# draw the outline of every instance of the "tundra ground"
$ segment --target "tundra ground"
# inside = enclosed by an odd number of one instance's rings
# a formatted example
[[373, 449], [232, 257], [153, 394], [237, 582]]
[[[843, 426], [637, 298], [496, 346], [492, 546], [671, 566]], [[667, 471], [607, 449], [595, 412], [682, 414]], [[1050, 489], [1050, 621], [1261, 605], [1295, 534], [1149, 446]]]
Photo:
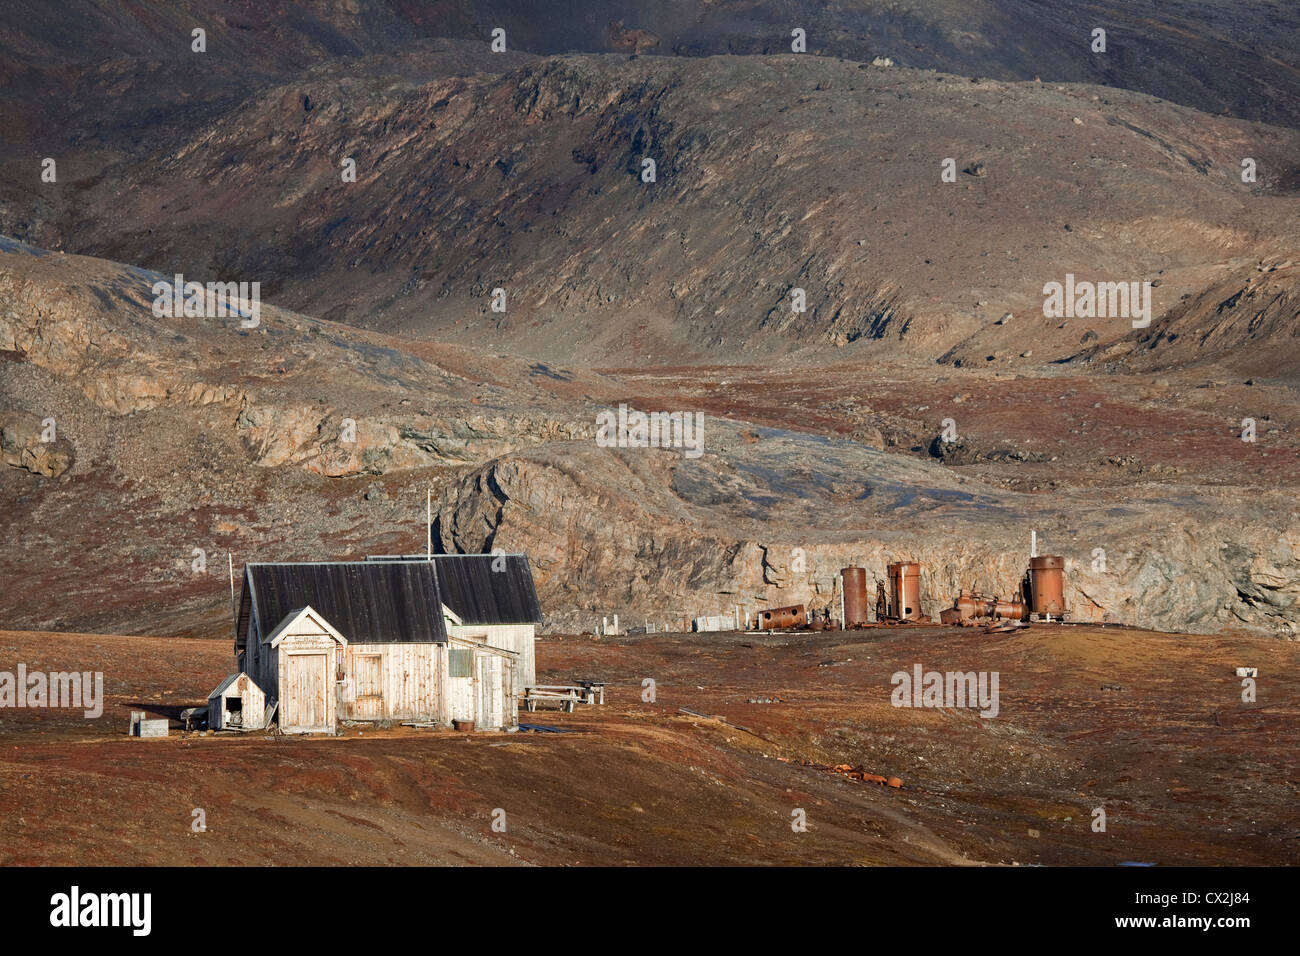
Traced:
[[[1294, 864], [1300, 861], [1293, 810], [1300, 779], [1294, 732], [1300, 691], [1294, 643], [1250, 637], [1197, 637], [1086, 627], [1037, 626], [1011, 636], [944, 628], [886, 628], [840, 633], [548, 637], [538, 645], [539, 682], [606, 679], [606, 704], [575, 712], [520, 715], [524, 722], [569, 732], [475, 733], [348, 728], [338, 737], [182, 734], [177, 723], [166, 740], [126, 737], [129, 710], [170, 717], [200, 702], [231, 666], [227, 641], [5, 631], [0, 644], [9, 668], [104, 671], [104, 716], [88, 722], [78, 710], [0, 710], [0, 862], [23, 864], [214, 864], [881, 865]], [[918, 664], [929, 670], [998, 672], [998, 716], [984, 719], [975, 710], [891, 707], [891, 675]], [[840, 764], [903, 780], [901, 789], [864, 782], [829, 769]], [[1245, 703], [1235, 669], [1243, 664], [1260, 668], [1257, 702]], [[796, 809], [806, 812], [806, 833], [791, 829]], [[655, 701], [643, 700], [645, 678], [655, 680]], [[207, 831], [193, 831], [194, 810], [202, 809]], [[1098, 807], [1105, 811], [1105, 832], [1093, 830]], [[491, 828], [497, 810], [504, 811], [505, 832]]]

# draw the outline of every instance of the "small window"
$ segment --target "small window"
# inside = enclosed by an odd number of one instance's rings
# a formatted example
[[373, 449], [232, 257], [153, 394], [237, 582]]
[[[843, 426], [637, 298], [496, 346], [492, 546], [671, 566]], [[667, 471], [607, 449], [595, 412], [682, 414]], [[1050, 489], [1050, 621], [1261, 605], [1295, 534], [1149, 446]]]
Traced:
[[449, 653], [449, 676], [453, 678], [468, 678], [472, 677], [473, 650], [469, 649], [451, 649]]

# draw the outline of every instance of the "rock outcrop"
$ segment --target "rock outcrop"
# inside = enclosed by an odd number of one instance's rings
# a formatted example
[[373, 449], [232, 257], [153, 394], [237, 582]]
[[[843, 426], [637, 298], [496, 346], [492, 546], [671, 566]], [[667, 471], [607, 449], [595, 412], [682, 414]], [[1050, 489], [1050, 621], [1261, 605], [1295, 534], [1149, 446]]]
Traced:
[[589, 628], [605, 614], [679, 625], [683, 618], [801, 602], [819, 608], [838, 604], [838, 569], [856, 563], [882, 579], [888, 562], [910, 558], [925, 565], [925, 611], [936, 617], [962, 587], [1012, 596], [1027, 566], [1029, 530], [1037, 530], [1044, 548], [1067, 557], [1068, 602], [1073, 619], [1119, 622], [1175, 631], [1210, 631], [1239, 626], [1266, 633], [1290, 633], [1300, 622], [1300, 525], [1278, 532], [1274, 518], [1285, 513], [1283, 493], [1246, 504], [1212, 491], [1171, 504], [1155, 489], [1145, 490], [1119, 507], [1108, 497], [1079, 492], [1049, 498], [1004, 492], [953, 478], [943, 466], [883, 454], [850, 442], [825, 442], [794, 434], [765, 433], [758, 445], [742, 441], [733, 425], [709, 420], [710, 452], [694, 462], [669, 449], [603, 449], [590, 442], [546, 446], [485, 464], [449, 489], [435, 518], [435, 532], [444, 551], [521, 550], [531, 555], [554, 628]]

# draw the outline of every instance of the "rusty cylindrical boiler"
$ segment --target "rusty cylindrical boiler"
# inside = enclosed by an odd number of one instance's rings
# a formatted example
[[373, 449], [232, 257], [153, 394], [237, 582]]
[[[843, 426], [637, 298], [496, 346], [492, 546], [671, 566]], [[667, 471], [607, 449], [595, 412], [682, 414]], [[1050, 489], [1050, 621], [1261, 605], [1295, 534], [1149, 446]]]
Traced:
[[1026, 616], [1024, 605], [1017, 596], [1009, 599], [995, 599], [991, 611], [991, 616], [996, 619], [1015, 620], [1023, 620]]
[[1029, 570], [1031, 608], [1034, 614], [1060, 617], [1065, 614], [1064, 585], [1064, 558], [1060, 556], [1042, 555], [1031, 557]]
[[897, 620], [914, 620], [921, 617], [921, 565], [916, 562], [896, 562], [888, 565], [887, 570], [892, 608], [892, 617]]
[[757, 621], [757, 629], [779, 629], [801, 627], [807, 624], [807, 618], [805, 604], [776, 608], [763, 609], [758, 612]]
[[1026, 616], [1024, 605], [1018, 597], [1007, 599], [986, 596], [971, 590], [962, 589], [955, 600], [953, 607], [942, 612], [941, 619], [945, 624], [967, 624], [986, 619], [993, 620], [1021, 620]]
[[842, 601], [842, 627], [847, 628], [856, 628], [869, 624], [866, 579], [866, 571], [863, 567], [851, 566], [841, 569]]

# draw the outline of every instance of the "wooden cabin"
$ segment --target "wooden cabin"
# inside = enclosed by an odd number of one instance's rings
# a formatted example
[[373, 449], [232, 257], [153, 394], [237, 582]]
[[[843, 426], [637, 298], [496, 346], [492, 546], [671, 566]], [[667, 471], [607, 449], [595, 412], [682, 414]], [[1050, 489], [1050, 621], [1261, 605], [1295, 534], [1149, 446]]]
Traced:
[[518, 699], [514, 691], [517, 662], [514, 653], [473, 639], [450, 637], [448, 645], [448, 660], [446, 694], [449, 719], [453, 721], [473, 720], [475, 730], [497, 730], [517, 725]]
[[[473, 720], [476, 729], [495, 730], [517, 726], [520, 663], [533, 661], [533, 623], [499, 636], [486, 625], [470, 626], [444, 602], [441, 566], [431, 561], [371, 560], [360, 562], [247, 564], [237, 627], [236, 653], [239, 666], [277, 707], [278, 724], [284, 732], [334, 732], [339, 721], [407, 721], [449, 724], [454, 720]], [[510, 587], [521, 588], [514, 600], [537, 602], [525, 557], [510, 586], [504, 579], [488, 582], [482, 595], [469, 594], [474, 576], [447, 571], [457, 603], [471, 608], [475, 619], [483, 616], [478, 607], [509, 606]], [[507, 612], [511, 616], [540, 612]]]

